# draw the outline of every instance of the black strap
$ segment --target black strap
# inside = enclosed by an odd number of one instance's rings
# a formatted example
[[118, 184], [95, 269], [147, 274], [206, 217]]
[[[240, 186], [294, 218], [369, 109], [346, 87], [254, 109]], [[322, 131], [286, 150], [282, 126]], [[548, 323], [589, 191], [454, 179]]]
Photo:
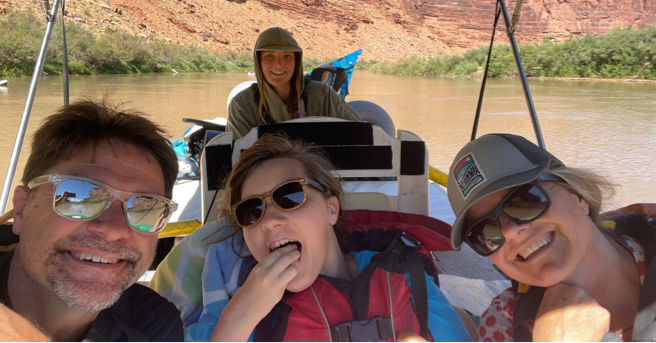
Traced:
[[413, 248], [413, 247], [406, 245], [404, 250], [409, 269], [409, 275], [412, 292], [414, 300], [416, 314], [420, 325], [420, 334], [424, 339], [429, 340], [428, 335], [428, 294], [424, 269], [421, 254], [415, 251], [418, 247]]
[[393, 332], [393, 324], [391, 318], [384, 318], [379, 316], [371, 320], [361, 321], [356, 320], [340, 324], [330, 328], [332, 341], [337, 342], [385, 342], [394, 337]]
[[[656, 328], [652, 328], [645, 333], [646, 329], [656, 321], [656, 241], [656, 218], [649, 218], [647, 221], [651, 235], [642, 242], [646, 257], [651, 257], [651, 262], [647, 264], [647, 271], [641, 289], [638, 310], [634, 324], [634, 334], [638, 336], [640, 340], [648, 339], [650, 341], [655, 341]], [[642, 337], [644, 336], [652, 336], [650, 337]]]
[[281, 342], [284, 340], [289, 323], [289, 318], [293, 308], [287, 304], [286, 300], [294, 294], [286, 290], [283, 297], [263, 319], [259, 322], [254, 331], [253, 336], [253, 340], [256, 342]]
[[[642, 285], [638, 310], [634, 324], [634, 333], [639, 334], [643, 332], [647, 327], [653, 323], [656, 317], [656, 261], [652, 260], [648, 268]], [[656, 337], [652, 337], [653, 341]]]
[[477, 138], [476, 137], [478, 127], [480, 118], [485, 91], [486, 84], [488, 76], [492, 53], [497, 24], [499, 19], [501, 15], [501, 9], [499, 5], [499, 1], [497, 0], [495, 10], [495, 16], [492, 34], [486, 62], [486, 64], [483, 77], [476, 111], [475, 116], [473, 128], [472, 130], [471, 141]]
[[520, 284], [515, 280], [511, 280], [515, 296], [516, 304], [514, 310], [512, 332], [513, 338], [515, 342], [532, 342], [533, 340], [532, 332], [529, 332], [521, 323], [527, 320], [536, 318], [538, 310], [545, 292], [547, 288], [532, 286], [529, 289], [526, 293], [519, 293], [518, 290]]

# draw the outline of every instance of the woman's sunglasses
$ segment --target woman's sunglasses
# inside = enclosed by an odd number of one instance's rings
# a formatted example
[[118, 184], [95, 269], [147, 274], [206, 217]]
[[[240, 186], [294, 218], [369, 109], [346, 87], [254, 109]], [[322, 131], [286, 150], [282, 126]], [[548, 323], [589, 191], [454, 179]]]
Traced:
[[68, 219], [79, 221], [88, 221], [97, 218], [105, 212], [115, 200], [122, 201], [126, 220], [130, 227], [141, 233], [152, 234], [157, 233], [165, 227], [171, 215], [177, 208], [177, 204], [168, 199], [157, 195], [126, 192], [118, 190], [94, 180], [82, 177], [53, 174], [49, 174], [34, 178], [27, 185], [27, 189], [33, 189], [46, 183], [54, 184], [53, 201], [53, 209], [59, 215]]
[[232, 206], [231, 211], [233, 216], [241, 227], [246, 228], [258, 224], [264, 215], [266, 208], [266, 199], [270, 198], [273, 205], [282, 211], [289, 211], [296, 210], [304, 204], [307, 198], [305, 190], [305, 186], [309, 184], [311, 186], [322, 192], [327, 192], [325, 187], [315, 181], [305, 178], [301, 178], [287, 181], [277, 186], [269, 192], [256, 196], [249, 197], [242, 200]]
[[499, 221], [499, 216], [503, 216], [514, 222], [522, 224], [533, 222], [539, 218], [547, 212], [551, 204], [550, 198], [545, 190], [540, 186], [539, 181], [563, 181], [559, 177], [549, 174], [543, 174], [541, 177], [529, 183], [518, 186], [509, 193], [493, 210], [476, 221], [465, 231], [463, 231], [463, 240], [467, 242], [479, 255], [486, 256], [491, 255], [500, 249], [506, 241], [501, 231], [501, 225]]

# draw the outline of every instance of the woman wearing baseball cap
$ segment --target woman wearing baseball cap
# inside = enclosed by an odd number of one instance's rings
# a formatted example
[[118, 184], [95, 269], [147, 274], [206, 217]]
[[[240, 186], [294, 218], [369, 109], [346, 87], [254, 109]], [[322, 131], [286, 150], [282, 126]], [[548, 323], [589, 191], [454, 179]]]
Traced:
[[[470, 142], [457, 155], [450, 169], [447, 191], [456, 216], [451, 237], [452, 246], [457, 249], [465, 242], [480, 255], [489, 257], [512, 282], [513, 286], [496, 297], [479, 322], [479, 341], [585, 341], [646, 339], [652, 341], [656, 336], [656, 302], [656, 263], [649, 263], [653, 257], [655, 222], [648, 220], [649, 215], [624, 216], [609, 223], [600, 221], [599, 216], [605, 194], [613, 194], [613, 185], [593, 172], [565, 166], [559, 159], [522, 137], [508, 134], [489, 134]], [[608, 231], [602, 223], [614, 229]]]
[[361, 120], [357, 113], [335, 92], [327, 85], [320, 82], [304, 81], [302, 58], [303, 51], [296, 41], [289, 32], [281, 28], [273, 27], [262, 32], [256, 41], [253, 53], [257, 83], [237, 94], [230, 103], [228, 109], [229, 114], [226, 132], [233, 132], [236, 139], [245, 136], [253, 128], [261, 125], [275, 123], [307, 116], [328, 116], [357, 121]]

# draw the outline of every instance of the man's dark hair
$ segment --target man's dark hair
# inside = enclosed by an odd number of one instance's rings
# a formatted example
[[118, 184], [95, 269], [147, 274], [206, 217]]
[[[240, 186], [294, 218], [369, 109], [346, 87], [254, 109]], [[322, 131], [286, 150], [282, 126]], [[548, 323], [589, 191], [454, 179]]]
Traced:
[[173, 186], [177, 177], [178, 169], [177, 158], [169, 140], [165, 137], [166, 133], [161, 127], [146, 117], [145, 113], [121, 108], [123, 104], [116, 106], [109, 104], [107, 100], [96, 101], [89, 99], [83, 99], [63, 107], [56, 113], [47, 117], [38, 130], [34, 133], [31, 152], [23, 173], [22, 182], [25, 186], [34, 178], [45, 174], [47, 170], [59, 163], [69, 159], [76, 150], [92, 146], [94, 154], [99, 143], [106, 142], [111, 145], [112, 141], [130, 144], [137, 147], [143, 151], [146, 158], [150, 158], [146, 152], [154, 156], [161, 169], [163, 174], [166, 197], [171, 198]]

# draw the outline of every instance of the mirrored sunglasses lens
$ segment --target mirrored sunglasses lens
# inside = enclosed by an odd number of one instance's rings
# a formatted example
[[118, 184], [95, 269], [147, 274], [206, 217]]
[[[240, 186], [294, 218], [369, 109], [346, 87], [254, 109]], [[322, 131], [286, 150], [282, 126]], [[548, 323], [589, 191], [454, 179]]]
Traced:
[[502, 207], [503, 212], [509, 216], [521, 222], [529, 222], [540, 216], [545, 211], [548, 206], [548, 200], [546, 195], [538, 188], [531, 184], [521, 186], [517, 189], [507, 198]]
[[126, 214], [128, 221], [132, 227], [139, 231], [146, 233], [153, 233], [161, 231], [168, 220], [171, 213], [169, 204], [161, 199], [147, 196], [132, 196], [127, 202]]
[[303, 204], [305, 199], [305, 195], [302, 183], [297, 182], [293, 182], [284, 185], [276, 189], [273, 193], [272, 198], [280, 208], [287, 209], [293, 209]]
[[58, 185], [54, 202], [56, 211], [63, 216], [74, 219], [88, 219], [96, 216], [106, 204], [110, 196], [108, 190], [101, 186], [86, 181], [76, 180], [65, 180]]
[[255, 224], [259, 220], [263, 213], [263, 204], [260, 198], [253, 198], [245, 201], [239, 204], [235, 209], [235, 214], [237, 222], [242, 226], [249, 226]]
[[496, 251], [503, 244], [504, 240], [501, 230], [497, 223], [489, 218], [484, 218], [475, 224], [468, 233], [468, 239], [473, 248], [477, 250], [484, 255], [488, 255]]

